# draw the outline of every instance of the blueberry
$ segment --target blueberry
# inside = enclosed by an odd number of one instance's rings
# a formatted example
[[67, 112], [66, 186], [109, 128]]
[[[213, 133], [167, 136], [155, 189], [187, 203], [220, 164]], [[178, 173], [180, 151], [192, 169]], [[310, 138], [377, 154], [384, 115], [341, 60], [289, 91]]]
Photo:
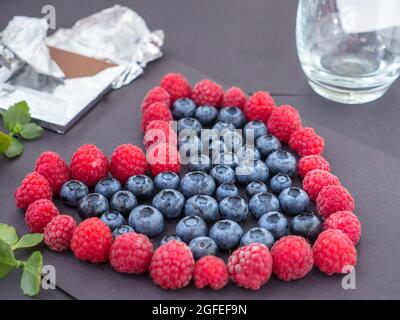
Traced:
[[216, 187], [215, 181], [214, 181], [213, 177], [204, 172], [200, 171], [193, 171], [195, 172], [190, 172], [184, 175], [182, 179], [180, 184], [181, 190], [185, 197], [188, 198], [195, 195], [213, 195], [215, 191]]
[[192, 252], [195, 259], [199, 259], [204, 256], [215, 255], [216, 255], [218, 251], [218, 247], [214, 240], [209, 237], [205, 236], [201, 236], [195, 238], [190, 241], [189, 246], [189, 247]]
[[236, 181], [235, 172], [232, 168], [226, 165], [216, 165], [210, 172], [210, 174], [214, 179], [217, 184], [217, 185], [221, 185], [223, 183], [233, 183]]
[[155, 187], [153, 182], [152, 179], [145, 175], [134, 175], [127, 180], [126, 185], [126, 189], [133, 193], [138, 199], [142, 199], [142, 200], [151, 198], [154, 192]]
[[113, 178], [107, 177], [108, 178], [104, 178], [97, 183], [95, 187], [95, 192], [101, 194], [108, 199], [110, 199], [114, 193], [119, 192], [122, 188], [121, 183], [117, 180]]
[[135, 196], [129, 191], [123, 190], [124, 191], [119, 191], [113, 195], [110, 201], [110, 205], [111, 209], [120, 213], [125, 216], [127, 216], [137, 205], [137, 200]]
[[193, 239], [200, 236], [207, 236], [207, 226], [205, 222], [201, 217], [195, 216], [187, 216], [179, 221], [176, 226], [176, 233], [184, 242], [189, 243]]
[[191, 135], [195, 135], [199, 136], [201, 132], [202, 128], [201, 124], [197, 119], [193, 118], [183, 118], [178, 121], [177, 125], [177, 129], [179, 134]]
[[225, 250], [231, 250], [237, 246], [243, 234], [243, 230], [237, 222], [230, 220], [220, 220], [213, 225], [210, 230], [210, 236], [217, 244], [220, 249]]
[[81, 218], [85, 219], [93, 217], [99, 217], [104, 213], [109, 210], [109, 204], [107, 199], [103, 195], [96, 193], [91, 193], [82, 198], [79, 202], [78, 207], [78, 212]]
[[249, 202], [249, 208], [251, 213], [257, 218], [259, 218], [264, 214], [268, 212], [274, 211], [278, 211], [279, 209], [279, 201], [273, 194], [266, 192], [262, 192], [264, 193], [258, 193], [251, 197], [250, 201]]
[[184, 206], [185, 202], [185, 198], [180, 192], [173, 189], [164, 189], [155, 195], [151, 204], [163, 214], [164, 218], [169, 219], [178, 217], [182, 213]]
[[123, 216], [119, 213], [115, 211], [108, 211], [101, 215], [100, 219], [107, 224], [111, 231], [113, 231], [118, 228], [125, 224], [125, 220]]
[[213, 160], [213, 164], [218, 165], [226, 165], [232, 168], [233, 169], [237, 166], [238, 162], [238, 160], [235, 154], [231, 153], [219, 153]]
[[261, 155], [259, 151], [255, 148], [254, 147], [245, 145], [238, 149], [238, 150], [236, 153], [239, 163], [240, 163], [247, 160], [253, 161], [254, 160], [261, 160]]
[[133, 232], [135, 232], [133, 228], [127, 225], [123, 225], [115, 229], [112, 233], [113, 237], [115, 238], [126, 233]]
[[279, 195], [279, 202], [282, 209], [288, 214], [292, 216], [300, 214], [305, 212], [308, 205], [310, 201], [308, 196], [306, 192], [300, 188], [296, 187], [291, 187], [283, 190]]
[[269, 168], [270, 172], [275, 175], [275, 174], [282, 173], [292, 176], [295, 173], [296, 169], [297, 162], [294, 156], [290, 153], [286, 151], [282, 150], [277, 150], [279, 151], [275, 151], [268, 156], [266, 160], [266, 163]]
[[227, 152], [231, 152], [236, 153], [243, 145], [243, 138], [241, 133], [239, 130], [231, 131], [227, 130], [223, 130], [220, 134], [220, 140], [222, 140], [226, 146], [227, 148]]
[[259, 180], [257, 180], [249, 183], [246, 187], [245, 191], [248, 197], [250, 198], [256, 194], [259, 193], [264, 193], [268, 192], [268, 188], [267, 188], [266, 184]]
[[248, 142], [254, 143], [255, 140], [260, 137], [268, 134], [268, 130], [265, 124], [260, 120], [254, 120], [247, 123], [244, 128], [244, 135], [246, 139], [253, 139], [250, 141], [246, 141], [246, 143], [250, 143]]
[[263, 161], [259, 160], [247, 160], [242, 162], [235, 168], [235, 172], [237, 177], [238, 182], [243, 185], [247, 185], [251, 182], [258, 180], [265, 182], [267, 181], [269, 174], [269, 170], [267, 166]]
[[186, 216], [198, 216], [202, 218], [207, 222], [216, 221], [218, 217], [218, 203], [215, 199], [210, 196], [204, 195], [196, 195], [191, 197], [187, 200], [185, 205], [184, 212]]
[[271, 232], [275, 239], [276, 240], [280, 239], [280, 238], [289, 234], [289, 227], [287, 218], [282, 214], [278, 212], [274, 211], [266, 213], [262, 215], [258, 222], [258, 225], [262, 228], [264, 228]]
[[207, 155], [203, 154], [199, 155], [195, 155], [190, 158], [189, 161], [188, 167], [189, 171], [205, 171], [207, 172], [211, 170], [212, 166], [211, 160]]
[[233, 131], [235, 130], [235, 126], [231, 123], [222, 121], [218, 121], [218, 122], [214, 124], [213, 129], [218, 130], [216, 131], [222, 132], [224, 130], [228, 130]]
[[150, 237], [154, 237], [161, 233], [164, 227], [164, 220], [163, 216], [160, 211], [153, 207], [148, 205], [140, 205], [132, 210], [129, 216], [129, 225], [137, 232], [142, 233]]
[[179, 135], [178, 140], [178, 147], [181, 149], [184, 145], [186, 149], [191, 149], [195, 152], [193, 154], [196, 152], [200, 152], [202, 147], [201, 141], [199, 137], [196, 135], [186, 135], [183, 133]]
[[[210, 145], [208, 150], [210, 158], [213, 159], [214, 159], [221, 154], [223, 154], [226, 152], [228, 152], [228, 149], [224, 142], [220, 140], [214, 140], [216, 141], [212, 141]], [[204, 146], [203, 146], [204, 148], [206, 147]]]
[[235, 196], [233, 197], [227, 197], [222, 200], [219, 204], [219, 210], [221, 215], [223, 219], [227, 219], [232, 220], [236, 222], [241, 222], [247, 219], [249, 213], [249, 209], [247, 204], [245, 200], [239, 196]]
[[245, 117], [243, 113], [239, 108], [235, 107], [224, 107], [219, 111], [218, 116], [218, 121], [221, 121], [233, 124], [235, 128], [239, 129], [243, 127], [246, 121]]
[[242, 246], [246, 246], [253, 243], [259, 243], [263, 244], [269, 248], [270, 249], [271, 249], [275, 241], [275, 240], [271, 232], [264, 228], [259, 227], [255, 227], [250, 229], [241, 237], [240, 244]]
[[160, 246], [169, 242], [173, 240], [175, 240], [181, 242], [182, 242], [182, 239], [175, 234], [168, 234], [162, 238], [160, 242]]
[[175, 119], [180, 120], [178, 119], [192, 117], [194, 114], [196, 109], [196, 105], [193, 100], [192, 100], [188, 98], [180, 98], [182, 99], [177, 99], [172, 105], [171, 110], [173, 115]]
[[217, 117], [218, 113], [217, 109], [215, 107], [208, 105], [204, 105], [196, 108], [195, 113], [195, 118], [204, 126], [208, 126], [213, 125]]
[[256, 147], [259, 151], [262, 157], [266, 157], [272, 152], [280, 150], [282, 146], [281, 145], [280, 141], [274, 136], [270, 135], [264, 135], [257, 138], [256, 141], [255, 145]]
[[72, 207], [76, 207], [81, 199], [87, 195], [89, 194], [88, 188], [83, 182], [76, 180], [70, 180], [63, 184], [63, 185], [60, 191], [60, 197], [63, 202], [67, 205]]
[[162, 172], [157, 175], [154, 180], [154, 184], [156, 189], [160, 191], [160, 190], [169, 189], [178, 189], [180, 180], [179, 176], [174, 172], [168, 171], [164, 172]]
[[218, 201], [220, 201], [225, 198], [228, 197], [239, 196], [239, 189], [232, 183], [222, 183], [216, 190], [216, 197]]
[[291, 221], [290, 226], [291, 234], [301, 236], [312, 242], [315, 241], [322, 230], [322, 223], [320, 219], [315, 215], [311, 213], [306, 213], [295, 216]]
[[213, 141], [219, 141], [221, 136], [219, 131], [214, 129], [206, 129], [202, 131], [201, 136], [201, 141], [202, 145], [205, 150], [208, 150]]
[[270, 187], [274, 193], [279, 194], [281, 193], [281, 191], [292, 186], [292, 181], [290, 177], [286, 174], [279, 173], [271, 178], [270, 185]]

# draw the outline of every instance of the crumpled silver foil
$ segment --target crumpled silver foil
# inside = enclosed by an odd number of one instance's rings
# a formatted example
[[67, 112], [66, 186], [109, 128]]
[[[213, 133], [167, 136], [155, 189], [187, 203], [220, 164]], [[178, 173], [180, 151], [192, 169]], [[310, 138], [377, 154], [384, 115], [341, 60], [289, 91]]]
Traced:
[[[51, 36], [46, 38], [48, 23], [43, 19], [24, 17], [14, 17], [0, 34], [0, 109], [4, 109], [21, 100], [26, 100], [30, 106], [32, 117], [41, 123], [45, 127], [61, 133], [65, 132], [91, 107], [97, 103], [106, 92], [113, 89], [117, 89], [130, 83], [142, 73], [147, 63], [162, 56], [161, 48], [164, 40], [164, 35], [162, 29], [153, 32], [148, 29], [144, 20], [135, 12], [128, 8], [117, 5], [77, 21], [71, 29], [60, 29]], [[116, 65], [107, 68], [93, 76], [66, 79], [63, 72], [51, 57], [47, 46], [50, 46], [112, 63]]]

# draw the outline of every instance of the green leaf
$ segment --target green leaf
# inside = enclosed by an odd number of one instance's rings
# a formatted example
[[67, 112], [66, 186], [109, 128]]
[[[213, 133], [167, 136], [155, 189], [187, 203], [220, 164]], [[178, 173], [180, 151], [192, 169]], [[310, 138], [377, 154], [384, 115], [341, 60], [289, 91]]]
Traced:
[[35, 123], [29, 123], [22, 126], [22, 130], [18, 133], [22, 136], [22, 138], [29, 140], [35, 139], [39, 137], [40, 137], [43, 132], [43, 130], [40, 126]]
[[21, 237], [19, 241], [12, 246], [12, 249], [15, 250], [24, 248], [28, 248], [33, 247], [39, 244], [43, 241], [43, 234], [37, 233], [33, 233], [35, 234], [27, 234]]
[[9, 158], [12, 158], [18, 156], [22, 154], [24, 150], [24, 147], [22, 143], [15, 138], [13, 137], [11, 137], [11, 144], [9, 148], [5, 151], [5, 155]]
[[9, 109], [2, 114], [3, 118], [4, 127], [10, 132], [13, 132], [15, 127], [19, 124], [22, 125], [29, 123], [31, 120], [31, 116], [30, 116], [28, 104], [25, 101], [21, 101], [8, 108]]
[[15, 228], [11, 226], [6, 224], [0, 223], [0, 239], [4, 240], [5, 242], [11, 246], [15, 244], [18, 240], [18, 237]]
[[5, 277], [13, 270], [19, 265], [18, 261], [16, 260], [13, 252], [10, 245], [5, 241], [1, 239], [0, 240], [0, 279], [4, 278]]
[[38, 294], [40, 290], [41, 279], [41, 275], [43, 263], [43, 259], [41, 254], [39, 251], [35, 251], [29, 258], [25, 264], [23, 270], [21, 281], [21, 289], [23, 290], [24, 294], [30, 296], [34, 296]]
[[0, 153], [4, 153], [10, 146], [11, 144], [11, 137], [8, 135], [2, 132], [0, 132]]

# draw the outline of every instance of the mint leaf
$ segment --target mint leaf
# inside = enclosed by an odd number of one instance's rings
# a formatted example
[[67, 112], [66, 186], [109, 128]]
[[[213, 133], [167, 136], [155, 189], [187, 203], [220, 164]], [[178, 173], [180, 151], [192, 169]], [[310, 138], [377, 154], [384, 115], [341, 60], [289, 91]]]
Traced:
[[24, 101], [20, 101], [12, 106], [6, 111], [2, 114], [4, 127], [10, 132], [12, 133], [17, 126], [19, 123], [19, 125], [23, 125], [29, 123], [31, 120], [31, 116], [30, 116], [28, 104]]
[[19, 263], [18, 262], [15, 258], [15, 257], [10, 245], [5, 241], [1, 239], [0, 240], [0, 279], [4, 278], [5, 277], [13, 270], [17, 267]]
[[29, 140], [35, 139], [39, 137], [40, 137], [43, 132], [43, 130], [40, 126], [35, 123], [29, 123], [22, 126], [22, 130], [18, 132], [20, 134], [22, 138]]
[[11, 226], [6, 224], [0, 223], [0, 239], [4, 240], [5, 242], [11, 246], [15, 244], [18, 240], [18, 237], [15, 228]]
[[37, 251], [32, 254], [24, 265], [23, 272], [21, 280], [21, 289], [23, 290], [24, 294], [30, 296], [34, 296], [38, 294], [40, 290], [41, 276], [43, 261], [42, 254]]
[[37, 233], [33, 233], [35, 234], [27, 234], [21, 237], [19, 241], [12, 246], [12, 249], [15, 250], [24, 248], [28, 248], [33, 247], [39, 244], [43, 241], [43, 234]]
[[23, 153], [24, 147], [22, 143], [15, 138], [13, 137], [11, 137], [11, 144], [7, 150], [6, 149], [5, 154], [8, 158], [12, 158], [20, 155]]
[[0, 132], [0, 153], [4, 153], [7, 150], [11, 144], [11, 137], [8, 135], [2, 132]]

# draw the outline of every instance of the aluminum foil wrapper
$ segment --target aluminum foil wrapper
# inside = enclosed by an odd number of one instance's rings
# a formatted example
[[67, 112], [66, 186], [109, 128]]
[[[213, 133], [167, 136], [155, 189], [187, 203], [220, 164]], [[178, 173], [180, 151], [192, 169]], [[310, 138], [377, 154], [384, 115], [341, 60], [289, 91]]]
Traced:
[[[162, 30], [150, 31], [145, 22], [137, 13], [128, 8], [120, 6], [114, 6], [77, 21], [70, 29], [59, 29], [52, 36], [46, 37], [48, 25], [44, 19], [25, 17], [14, 17], [0, 34], [0, 109], [4, 109], [21, 100], [26, 100], [30, 106], [32, 117], [41, 123], [45, 127], [61, 133], [65, 132], [85, 113], [100, 100], [103, 95], [110, 90], [119, 88], [130, 83], [142, 73], [147, 63], [162, 56], [161, 48], [165, 39]], [[80, 76], [69, 77], [54, 59], [49, 48], [55, 48], [108, 63], [108, 65], [95, 74]]]

